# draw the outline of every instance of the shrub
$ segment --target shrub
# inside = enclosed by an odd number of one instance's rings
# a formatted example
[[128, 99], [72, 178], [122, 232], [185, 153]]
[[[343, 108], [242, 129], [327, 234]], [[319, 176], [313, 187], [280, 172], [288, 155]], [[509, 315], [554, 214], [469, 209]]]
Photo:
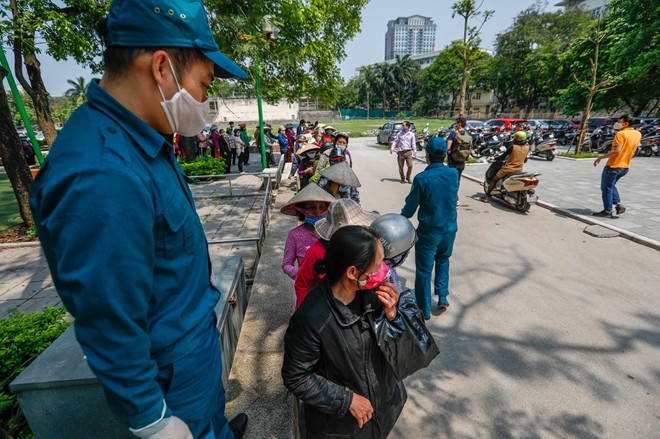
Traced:
[[63, 319], [66, 311], [63, 307], [49, 307], [41, 312], [30, 314], [21, 314], [15, 311], [0, 321], [0, 431], [4, 437], [17, 438], [29, 438], [31, 434], [26, 421], [22, 414], [16, 396], [9, 391], [9, 383], [17, 376], [41, 353], [71, 325]]
[[225, 173], [226, 169], [226, 164], [224, 159], [220, 158], [215, 158], [207, 156], [202, 157], [198, 157], [193, 161], [189, 163], [180, 163], [181, 166], [186, 175], [190, 176], [213, 175], [221, 175]]

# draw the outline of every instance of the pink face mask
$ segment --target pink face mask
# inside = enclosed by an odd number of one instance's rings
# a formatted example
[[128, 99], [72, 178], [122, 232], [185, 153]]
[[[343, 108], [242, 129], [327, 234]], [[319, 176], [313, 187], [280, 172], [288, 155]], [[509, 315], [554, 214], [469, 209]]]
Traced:
[[368, 276], [366, 279], [357, 281], [359, 288], [363, 290], [368, 290], [376, 288], [382, 284], [386, 278], [389, 272], [389, 267], [382, 261], [379, 271], [366, 275]]

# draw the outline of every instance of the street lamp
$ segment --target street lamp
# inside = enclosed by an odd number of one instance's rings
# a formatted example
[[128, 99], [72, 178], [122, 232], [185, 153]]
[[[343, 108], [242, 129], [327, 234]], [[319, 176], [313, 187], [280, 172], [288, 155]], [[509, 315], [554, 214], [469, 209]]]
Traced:
[[[264, 169], [268, 167], [265, 143], [265, 138], [261, 91], [260, 72], [260, 59], [258, 51], [257, 49], [254, 56], [255, 68], [255, 83], [257, 95], [258, 116], [259, 120], [260, 146], [262, 165]], [[272, 23], [270, 14], [263, 17], [262, 26], [262, 36], [270, 40], [276, 40], [278, 36], [278, 28]]]

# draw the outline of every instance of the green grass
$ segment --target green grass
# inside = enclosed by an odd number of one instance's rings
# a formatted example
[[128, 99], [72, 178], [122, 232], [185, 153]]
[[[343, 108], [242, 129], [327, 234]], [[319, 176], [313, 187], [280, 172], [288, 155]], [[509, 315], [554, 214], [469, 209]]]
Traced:
[[[355, 120], [322, 120], [321, 123], [332, 126], [340, 131], [348, 133], [350, 137], [369, 137], [375, 135], [370, 133], [366, 134], [364, 133], [378, 129], [386, 122], [391, 119], [357, 119]], [[410, 118], [409, 120], [415, 124], [418, 132], [422, 131], [428, 122], [429, 124], [429, 131], [432, 133], [436, 132], [439, 127], [448, 127], [454, 120], [425, 118]]]
[[577, 159], [592, 158], [596, 158], [600, 156], [602, 154], [599, 154], [591, 152], [583, 152], [579, 154], [573, 153], [560, 153], [557, 155], [564, 157], [572, 158]]
[[11, 185], [5, 172], [0, 172], [0, 231], [3, 231], [9, 228], [23, 223], [18, 210], [18, 204]]

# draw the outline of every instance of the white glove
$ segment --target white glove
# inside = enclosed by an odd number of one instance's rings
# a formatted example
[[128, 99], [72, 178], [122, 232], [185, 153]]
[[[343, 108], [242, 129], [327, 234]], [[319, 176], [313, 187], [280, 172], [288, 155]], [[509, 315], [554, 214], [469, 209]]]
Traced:
[[153, 434], [147, 437], [146, 439], [194, 439], [194, 438], [186, 423], [179, 418], [175, 416], [171, 416], [165, 427]]

